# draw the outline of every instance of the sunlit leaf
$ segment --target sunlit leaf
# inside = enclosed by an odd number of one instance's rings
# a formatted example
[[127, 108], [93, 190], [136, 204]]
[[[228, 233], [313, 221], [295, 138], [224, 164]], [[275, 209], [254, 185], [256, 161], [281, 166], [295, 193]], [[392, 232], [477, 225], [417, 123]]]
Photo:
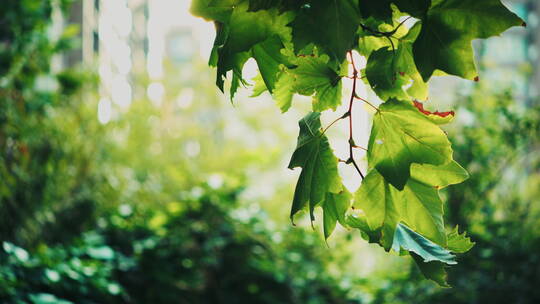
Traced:
[[291, 213], [291, 220], [298, 211], [309, 205], [310, 215], [313, 221], [313, 209], [325, 199], [327, 193], [339, 193], [342, 189], [341, 179], [338, 174], [337, 167], [337, 159], [334, 155], [328, 141], [327, 137], [321, 133], [320, 113], [316, 112], [312, 112], [307, 115], [299, 122], [300, 132], [296, 148], [289, 164], [290, 169], [301, 167], [302, 169], [295, 191]]
[[423, 78], [427, 81], [436, 69], [471, 80], [478, 77], [474, 62], [473, 50], [471, 43], [473, 39], [489, 37], [499, 35], [510, 27], [525, 24], [522, 20], [504, 6], [500, 0], [438, 0], [433, 2], [428, 12], [422, 19], [422, 29], [414, 44], [414, 59]]
[[387, 181], [400, 190], [404, 187], [410, 175], [410, 165], [414, 163], [440, 165], [450, 162], [452, 158], [452, 149], [445, 133], [409, 103], [392, 100], [381, 105], [374, 118], [368, 149], [368, 161], [371, 167], [376, 168], [384, 177]]

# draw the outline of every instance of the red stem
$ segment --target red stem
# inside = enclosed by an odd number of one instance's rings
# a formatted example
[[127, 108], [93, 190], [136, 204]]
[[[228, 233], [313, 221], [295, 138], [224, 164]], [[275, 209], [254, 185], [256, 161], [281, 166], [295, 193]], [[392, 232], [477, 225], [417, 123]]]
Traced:
[[352, 163], [355, 168], [361, 177], [363, 180], [364, 176], [353, 157], [353, 147], [356, 146], [354, 142], [353, 135], [353, 114], [352, 112], [356, 89], [356, 83], [358, 74], [358, 70], [357, 70], [355, 65], [353, 56], [352, 51], [348, 52], [351, 60], [351, 64], [353, 68], [353, 82], [352, 91], [349, 103], [348, 113], [349, 121], [349, 156], [348, 163]]

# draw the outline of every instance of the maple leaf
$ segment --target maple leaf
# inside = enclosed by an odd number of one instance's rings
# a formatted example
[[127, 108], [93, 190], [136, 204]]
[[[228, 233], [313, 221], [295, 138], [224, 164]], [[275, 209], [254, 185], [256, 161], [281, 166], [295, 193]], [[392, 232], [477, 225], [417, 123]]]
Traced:
[[398, 189], [402, 190], [410, 175], [410, 164], [415, 163], [423, 163], [441, 165], [450, 162], [452, 157], [452, 149], [446, 135], [440, 128], [421, 113], [411, 103], [392, 100], [381, 105], [374, 117], [372, 130], [368, 145], [368, 162], [371, 168], [376, 168], [388, 182]]
[[343, 191], [338, 194], [328, 192], [324, 201], [321, 205], [323, 210], [323, 230], [325, 239], [328, 239], [334, 230], [338, 221], [342, 226], [346, 226], [345, 212], [349, 209], [351, 203], [352, 195], [347, 189], [343, 189]]
[[339, 64], [344, 60], [346, 52], [353, 47], [357, 29], [360, 23], [360, 18], [357, 0], [342, 0], [338, 1], [314, 0], [307, 5], [302, 7], [299, 11], [295, 19], [291, 24], [293, 31], [293, 42], [295, 47], [295, 51], [298, 53], [311, 43], [315, 44], [318, 48], [328, 54], [333, 61]]
[[377, 169], [372, 169], [365, 178], [360, 188], [355, 195], [354, 207], [362, 210], [365, 214], [366, 221], [370, 232], [381, 231], [380, 243], [387, 251], [392, 246], [395, 230], [399, 223], [403, 222], [412, 229], [437, 244], [444, 247], [447, 245], [447, 237], [444, 227], [442, 202], [438, 193], [438, 189], [461, 182], [468, 178], [467, 172], [453, 161], [447, 164], [439, 166], [414, 164], [411, 168], [411, 177], [401, 191], [394, 187], [384, 179]]
[[310, 217], [314, 221], [313, 211], [316, 206], [325, 200], [327, 193], [339, 193], [343, 189], [338, 173], [337, 166], [338, 160], [334, 155], [329, 144], [327, 137], [321, 132], [320, 113], [316, 112], [311, 112], [299, 121], [300, 132], [298, 138], [297, 145], [288, 167], [291, 169], [301, 166], [302, 170], [295, 190], [294, 197], [290, 215], [291, 219], [300, 210], [309, 205]]
[[399, 39], [399, 45], [394, 44], [389, 46], [387, 44], [369, 55], [366, 68], [366, 77], [370, 85], [376, 94], [383, 100], [387, 100], [391, 98], [396, 98], [402, 100], [407, 100], [413, 98], [426, 99], [428, 91], [427, 86], [420, 75], [414, 63], [412, 51], [412, 44], [418, 35], [420, 30], [420, 26], [414, 25], [407, 34]]
[[432, 112], [425, 109], [423, 103], [414, 100], [413, 103], [416, 108], [422, 113], [427, 116], [430, 120], [437, 124], [444, 124], [448, 123], [454, 119], [455, 113], [454, 111], [439, 112], [439, 111]]
[[294, 91], [302, 95], [309, 96], [314, 95], [313, 102], [313, 111], [320, 112], [329, 109], [335, 110], [341, 102], [341, 94], [342, 88], [341, 77], [328, 63], [329, 57], [325, 55], [320, 56], [304, 56], [299, 58], [294, 62], [298, 67], [287, 70], [294, 78], [292, 85]]
[[403, 223], [399, 223], [396, 229], [391, 249], [399, 253], [401, 249], [414, 253], [422, 257], [425, 262], [438, 261], [447, 264], [458, 264], [455, 260], [455, 255], [452, 255], [450, 251], [433, 242], [412, 230]]
[[478, 38], [486, 38], [498, 35], [513, 26], [525, 25], [523, 20], [509, 10], [498, 0], [434, 0], [427, 14], [422, 17], [422, 29], [414, 44], [413, 50], [415, 62], [424, 80], [427, 81], [436, 69], [471, 80], [478, 77], [475, 65], [471, 40]]

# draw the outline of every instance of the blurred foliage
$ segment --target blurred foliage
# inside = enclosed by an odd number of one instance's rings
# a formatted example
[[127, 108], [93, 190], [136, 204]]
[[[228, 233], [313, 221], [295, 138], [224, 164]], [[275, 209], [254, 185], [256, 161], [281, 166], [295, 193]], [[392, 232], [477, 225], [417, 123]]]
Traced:
[[[155, 104], [144, 98], [136, 99], [129, 109], [116, 109], [114, 120], [103, 126], [96, 120], [97, 82], [94, 76], [80, 67], [59, 68], [50, 65], [56, 55], [77, 45], [73, 41], [77, 33], [72, 25], [56, 38], [50, 27], [52, 9], [67, 9], [58, 1], [9, 1], [0, 13], [3, 24], [0, 40], [2, 67], [0, 83], [0, 219], [0, 303], [348, 303], [350, 284], [343, 287], [344, 278], [332, 277], [326, 270], [332, 262], [339, 266], [339, 259], [333, 259], [316, 233], [291, 228], [275, 229], [272, 218], [257, 207], [244, 202], [245, 186], [249, 177], [280, 161], [279, 139], [287, 135], [280, 128], [264, 137], [258, 137], [257, 132], [271, 122], [252, 119], [239, 120], [235, 125], [224, 126], [225, 115], [220, 115], [220, 109], [232, 109], [230, 105], [217, 97], [204, 77], [177, 85], [173, 76], [167, 87], [175, 88], [162, 104]], [[143, 78], [137, 85], [144, 87], [148, 84]], [[195, 98], [206, 102], [190, 105]], [[198, 70], [196, 65], [187, 70], [192, 73]], [[261, 183], [269, 178], [260, 176]]]
[[347, 301], [347, 293], [325, 270], [325, 249], [315, 233], [304, 233], [300, 230], [290, 228], [285, 232], [271, 234], [264, 228], [263, 219], [258, 215], [243, 222], [233, 218], [228, 213], [236, 208], [237, 190], [224, 189], [216, 190], [206, 187], [183, 193], [183, 202], [171, 202], [164, 211], [143, 212], [126, 204], [100, 219], [100, 226], [86, 232], [69, 244], [52, 246], [41, 244], [33, 254], [8, 242], [4, 242], [1, 257], [3, 262], [0, 273], [0, 298], [3, 303], [266, 303], [359, 303], [354, 301]]
[[54, 55], [69, 49], [76, 33], [69, 26], [65, 32], [55, 36], [49, 25], [54, 2], [58, 10], [67, 10], [67, 1], [10, 1], [3, 2], [0, 19], [3, 23], [0, 32], [0, 58], [1, 63], [0, 90], [0, 188], [0, 237], [4, 240], [8, 239], [32, 247], [39, 241], [58, 241], [60, 237], [70, 238], [70, 233], [51, 234], [49, 229], [68, 230], [74, 235], [82, 230], [91, 221], [94, 208], [96, 185], [104, 177], [98, 172], [95, 155], [100, 146], [98, 142], [88, 141], [86, 137], [88, 133], [98, 138], [101, 132], [98, 123], [89, 115], [94, 112], [92, 106], [84, 102], [79, 89], [84, 82], [91, 89], [95, 88], [95, 77], [76, 69], [55, 70], [50, 64]]

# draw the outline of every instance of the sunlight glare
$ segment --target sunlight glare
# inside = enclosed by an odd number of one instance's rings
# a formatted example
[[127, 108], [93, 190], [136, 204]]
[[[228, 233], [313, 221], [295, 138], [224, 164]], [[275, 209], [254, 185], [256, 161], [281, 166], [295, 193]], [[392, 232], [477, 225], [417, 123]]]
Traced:
[[111, 102], [107, 98], [103, 98], [99, 101], [98, 106], [98, 119], [101, 124], [107, 124], [110, 120], [112, 115], [111, 114], [112, 110], [111, 106]]

